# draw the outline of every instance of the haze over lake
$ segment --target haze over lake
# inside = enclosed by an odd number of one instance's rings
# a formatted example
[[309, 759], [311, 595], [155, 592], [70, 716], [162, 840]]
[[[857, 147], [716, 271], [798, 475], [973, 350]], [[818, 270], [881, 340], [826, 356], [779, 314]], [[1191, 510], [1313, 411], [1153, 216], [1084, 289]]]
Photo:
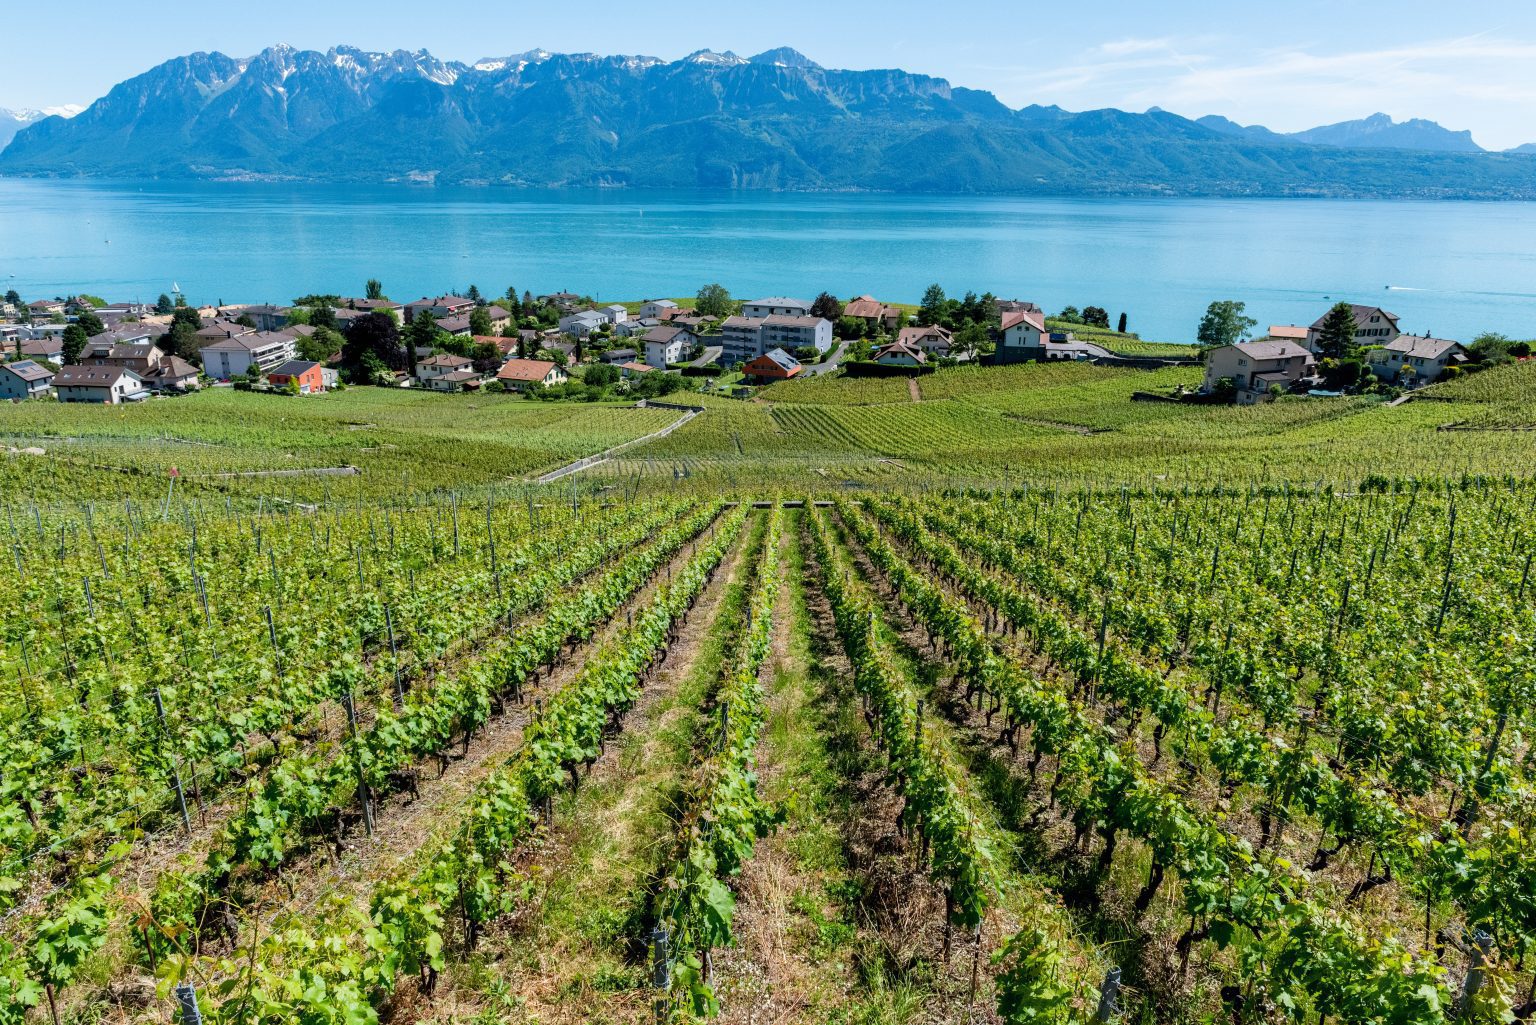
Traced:
[[246, 183], [104, 183], [0, 179], [0, 290], [15, 287], [26, 299], [83, 291], [114, 299], [153, 298], [179, 284], [192, 302], [285, 302], [308, 291], [359, 295], [367, 277], [379, 277], [392, 297], [403, 300], [477, 285], [490, 296], [506, 289], [586, 292], [603, 301], [689, 294], [705, 281], [721, 281], [740, 299], [761, 293], [813, 296], [820, 290], [914, 303], [934, 280], [957, 296], [968, 289], [1036, 301], [1049, 311], [1092, 304], [1129, 315], [1129, 328], [1150, 340], [1189, 341], [1208, 301], [1241, 298], [1259, 323], [1311, 323], [1333, 298], [1378, 304], [1401, 315], [1404, 330], [1467, 340], [1485, 329], [1536, 337], [1536, 203], [1185, 199], [1160, 200], [687, 191], [561, 191]]

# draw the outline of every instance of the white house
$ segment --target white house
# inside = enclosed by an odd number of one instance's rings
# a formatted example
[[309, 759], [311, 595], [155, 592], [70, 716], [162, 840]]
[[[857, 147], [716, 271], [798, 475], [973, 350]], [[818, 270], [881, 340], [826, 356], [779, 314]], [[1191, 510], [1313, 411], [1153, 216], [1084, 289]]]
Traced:
[[681, 362], [690, 354], [696, 341], [695, 337], [686, 329], [670, 325], [653, 328], [644, 335], [645, 353], [645, 362], [653, 368], [664, 369], [670, 364]]
[[601, 308], [596, 311], [607, 322], [615, 325], [622, 324], [627, 321], [629, 316], [627, 308], [618, 304], [613, 304]]
[[498, 372], [497, 377], [506, 391], [523, 392], [535, 387], [547, 387], [564, 383], [568, 380], [567, 372], [555, 362], [531, 359], [510, 359], [505, 362]]
[[[1399, 317], [1378, 307], [1352, 304], [1351, 308], [1355, 323], [1354, 343], [1359, 346], [1385, 345], [1398, 337], [1400, 333], [1398, 325]], [[1326, 312], [1313, 323], [1308, 332], [1308, 348], [1315, 353], [1319, 351], [1322, 328], [1327, 316]]]
[[24, 399], [45, 397], [51, 388], [55, 373], [30, 359], [7, 363], [0, 363], [0, 399]]
[[286, 332], [256, 332], [223, 339], [199, 349], [205, 375], [225, 381], [245, 376], [254, 365], [262, 374], [296, 357], [296, 336]]
[[822, 354], [831, 348], [833, 340], [831, 322], [821, 318], [808, 316], [774, 314], [761, 319], [761, 328], [756, 355], [761, 355], [775, 348], [781, 348], [792, 353], [799, 348], [814, 348]]
[[423, 388], [434, 390], [451, 392], [460, 390], [467, 378], [461, 376], [467, 372], [472, 373], [473, 360], [466, 357], [449, 354], [439, 354], [417, 363], [416, 374], [417, 378]]
[[[1458, 341], [1421, 336], [1400, 335], [1378, 349], [1374, 348], [1367, 352], [1368, 363], [1377, 376], [1390, 380], [1401, 379], [1414, 386], [1431, 383], [1439, 378], [1448, 367], [1467, 362], [1469, 353]], [[1403, 372], [1411, 369], [1412, 375]]]
[[580, 337], [585, 337], [597, 331], [600, 326], [607, 322], [603, 316], [596, 311], [590, 310], [583, 310], [560, 318], [558, 325], [559, 333]]
[[921, 348], [930, 359], [943, 358], [953, 356], [959, 360], [968, 360], [972, 355], [968, 352], [956, 350], [952, 333], [939, 325], [929, 326], [909, 326], [900, 330], [897, 340]]
[[118, 366], [64, 366], [55, 377], [53, 383], [59, 402], [115, 404], [147, 398], [149, 394], [139, 376], [131, 370]]
[[1049, 337], [1043, 313], [1037, 310], [1017, 310], [1003, 315], [1001, 324], [1002, 330], [1002, 339], [996, 350], [994, 362], [999, 364], [1020, 363], [1039, 358]]
[[676, 302], [666, 299], [646, 301], [639, 309], [639, 317], [644, 318], [659, 318], [664, 312], [678, 310], [679, 306]]
[[928, 362], [926, 353], [919, 347], [910, 343], [898, 341], [884, 346], [876, 350], [873, 355], [874, 362], [884, 365], [914, 367], [923, 366]]
[[758, 319], [775, 316], [804, 317], [810, 315], [811, 303], [795, 298], [778, 296], [758, 299], [742, 303], [742, 316], [752, 319]]

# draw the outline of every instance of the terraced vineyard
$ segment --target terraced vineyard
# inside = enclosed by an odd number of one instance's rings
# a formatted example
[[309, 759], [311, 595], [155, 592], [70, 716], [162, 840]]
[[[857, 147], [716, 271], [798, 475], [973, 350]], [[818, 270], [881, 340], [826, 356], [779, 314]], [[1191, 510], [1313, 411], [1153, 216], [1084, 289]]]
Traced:
[[0, 704], [0, 1021], [163, 1020], [194, 992], [207, 1022], [794, 1020], [1447, 1022], [1527, 1019], [1536, 1009], [1532, 753], [1536, 691], [1536, 490], [1512, 480], [1341, 493], [1316, 487], [1229, 491], [1032, 488], [855, 494], [795, 502], [573, 495], [570, 504], [448, 501], [429, 506], [215, 507], [205, 501], [55, 509], [17, 525], [0, 658], [11, 686]]

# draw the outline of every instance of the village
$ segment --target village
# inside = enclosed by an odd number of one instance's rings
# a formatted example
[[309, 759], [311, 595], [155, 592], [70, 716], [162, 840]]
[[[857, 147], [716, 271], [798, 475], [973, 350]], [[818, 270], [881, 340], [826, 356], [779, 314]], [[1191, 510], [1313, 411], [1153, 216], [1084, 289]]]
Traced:
[[1117, 343], [1134, 335], [1108, 331], [1107, 317], [1093, 306], [1050, 317], [1036, 303], [968, 294], [961, 302], [930, 291], [921, 307], [903, 307], [864, 295], [842, 302], [824, 292], [813, 301], [779, 295], [735, 302], [718, 284], [703, 288], [693, 306], [672, 298], [600, 305], [572, 291], [487, 299], [476, 290], [400, 302], [385, 297], [378, 282], [369, 282], [366, 297], [307, 296], [288, 306], [257, 304], [189, 306], [181, 296], [161, 296], [157, 304], [106, 301], [85, 295], [25, 301], [13, 291], [0, 306], [0, 399], [120, 404], [221, 386], [304, 396], [358, 383], [441, 392], [497, 392], [533, 398], [657, 397], [688, 388], [747, 398], [759, 386], [817, 375], [908, 376], [962, 363], [993, 365], [1071, 361], [1147, 368], [1204, 365], [1202, 384], [1174, 396], [1182, 401], [1247, 405], [1293, 395], [1325, 397], [1371, 389], [1409, 390], [1476, 367], [1480, 356], [1461, 342], [1403, 332], [1397, 316], [1376, 306], [1336, 303], [1309, 325], [1274, 325], [1261, 338], [1197, 347], [1164, 346], [1155, 355]]

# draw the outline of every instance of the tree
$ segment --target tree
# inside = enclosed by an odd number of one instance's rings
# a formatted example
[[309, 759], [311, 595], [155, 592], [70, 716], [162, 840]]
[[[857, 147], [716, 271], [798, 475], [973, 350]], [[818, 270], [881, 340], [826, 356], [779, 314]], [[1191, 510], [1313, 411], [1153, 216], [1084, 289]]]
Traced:
[[[402, 370], [409, 365], [399, 329], [393, 318], [374, 312], [353, 320], [346, 333], [342, 351], [342, 368], [348, 371], [349, 379], [355, 381], [377, 380], [377, 370]], [[431, 324], [431, 317], [418, 318]]]
[[1126, 312], [1120, 312], [1117, 325], [1117, 332], [1124, 335], [1127, 331], [1128, 321]]
[[162, 293], [158, 298], [156, 303], [154, 309], [157, 314], [164, 315], [172, 313], [175, 309], [175, 305], [169, 295]]
[[365, 290], [366, 299], [370, 300], [379, 300], [384, 298], [382, 283], [377, 279], [369, 278], [366, 283]]
[[471, 312], [469, 317], [470, 331], [473, 336], [489, 336], [493, 334], [494, 328], [488, 309], [484, 306], [477, 306]]
[[822, 291], [813, 302], [810, 309], [810, 315], [826, 320], [835, 324], [842, 315], [844, 307], [836, 297], [827, 292]]
[[1082, 312], [1082, 318], [1085, 325], [1109, 329], [1109, 319], [1107, 311], [1100, 307], [1094, 306], [1086, 306]]
[[589, 385], [605, 386], [614, 384], [620, 379], [620, 373], [617, 367], [605, 364], [596, 364], [587, 368], [583, 376], [583, 381]]
[[405, 333], [405, 341], [406, 369], [415, 377], [417, 354], [419, 349], [431, 350], [440, 344], [440, 336], [444, 334], [430, 314], [424, 311], [412, 320]]
[[200, 362], [200, 341], [196, 333], [202, 328], [202, 321], [196, 310], [182, 305], [174, 310], [170, 327], [166, 334], [159, 339], [159, 347], [168, 355], [173, 355], [194, 363]]
[[296, 348], [299, 358], [308, 361], [327, 363], [334, 354], [344, 347], [345, 337], [331, 328], [319, 327], [309, 336], [299, 335]]
[[925, 290], [917, 317], [918, 324], [922, 326], [929, 326], [938, 325], [942, 323], [948, 302], [944, 289], [936, 283], [931, 285]]
[[338, 324], [333, 306], [328, 305], [313, 307], [310, 312], [309, 324], [317, 328], [327, 328], [333, 330], [338, 329]]
[[1201, 346], [1212, 348], [1234, 344], [1242, 340], [1256, 324], [1256, 320], [1245, 315], [1246, 304], [1240, 301], [1220, 300], [1211, 303], [1200, 323], [1197, 332], [1197, 341]]
[[105, 325], [97, 314], [89, 310], [78, 313], [76, 323], [86, 332], [87, 336], [94, 336], [106, 330]]
[[973, 358], [990, 339], [986, 326], [979, 322], [970, 322], [953, 334], [953, 355]]
[[285, 318], [285, 326], [302, 326], [311, 324], [312, 312], [310, 308], [302, 306], [295, 306], [289, 310]]
[[1058, 315], [1055, 319], [1072, 324], [1080, 324], [1084, 323], [1082, 315], [1076, 306], [1066, 306]]
[[19, 310], [23, 305], [21, 297], [15, 288], [7, 290], [3, 301], [7, 304]]
[[479, 306], [484, 304], [481, 293], [475, 284], [469, 284], [466, 294], [466, 297]]
[[473, 361], [473, 369], [479, 374], [488, 374], [498, 370], [502, 363], [500, 350], [494, 343], [487, 342], [474, 345], [468, 355]]
[[1319, 333], [1318, 343], [1321, 356], [1342, 359], [1352, 356], [1357, 348], [1354, 341], [1356, 325], [1352, 304], [1345, 302], [1340, 302], [1332, 306], [1324, 317]]
[[63, 355], [65, 364], [74, 364], [78, 362], [80, 355], [88, 340], [85, 331], [77, 324], [71, 324], [65, 328], [62, 337]]
[[695, 310], [699, 316], [711, 316], [721, 319], [734, 314], [736, 305], [728, 290], [718, 283], [711, 283], [700, 288], [696, 296]]

